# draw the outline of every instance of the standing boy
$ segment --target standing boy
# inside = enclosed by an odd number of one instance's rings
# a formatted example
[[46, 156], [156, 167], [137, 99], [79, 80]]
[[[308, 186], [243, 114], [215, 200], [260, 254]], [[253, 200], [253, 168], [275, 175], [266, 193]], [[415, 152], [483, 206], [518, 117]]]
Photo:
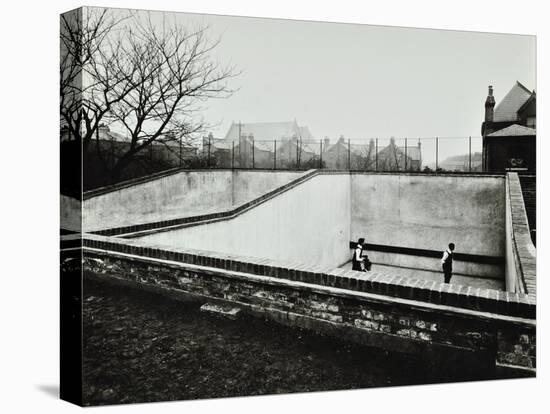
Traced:
[[453, 254], [455, 247], [454, 243], [450, 243], [444, 253], [441, 261], [444, 275], [444, 283], [450, 283], [451, 278], [452, 276]]

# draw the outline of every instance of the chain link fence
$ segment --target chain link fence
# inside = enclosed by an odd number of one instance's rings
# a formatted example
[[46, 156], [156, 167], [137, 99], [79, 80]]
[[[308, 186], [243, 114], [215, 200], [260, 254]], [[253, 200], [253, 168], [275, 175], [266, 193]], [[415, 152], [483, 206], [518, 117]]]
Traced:
[[[195, 145], [174, 141], [168, 143], [157, 142], [136, 153], [116, 181], [131, 179], [174, 168], [199, 169], [251, 169], [296, 170], [321, 169], [390, 172], [482, 172], [482, 137], [385, 138], [357, 139], [340, 138], [334, 141], [327, 139], [301, 139], [297, 138], [266, 140], [257, 140], [251, 137], [234, 141], [207, 136]], [[129, 142], [103, 139], [93, 143], [84, 157], [84, 183], [86, 189], [112, 184], [113, 180], [108, 173], [124, 153], [128, 151]]]
[[259, 140], [249, 139], [238, 142], [208, 137], [203, 140], [202, 148], [197, 152], [197, 157], [202, 157], [207, 168], [270, 169], [301, 169], [322, 168], [340, 170], [395, 172], [482, 172], [482, 137], [387, 138], [357, 139], [347, 139], [342, 137], [333, 143], [329, 139], [313, 140], [287, 139], [275, 140]]

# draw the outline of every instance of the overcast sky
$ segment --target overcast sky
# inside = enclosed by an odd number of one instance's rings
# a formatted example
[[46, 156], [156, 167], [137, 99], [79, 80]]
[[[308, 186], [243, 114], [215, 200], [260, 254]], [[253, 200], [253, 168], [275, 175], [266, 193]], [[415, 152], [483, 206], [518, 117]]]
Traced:
[[[536, 89], [536, 75], [535, 71], [536, 41], [534, 36], [403, 28], [349, 24], [201, 15], [173, 13], [180, 24], [192, 25], [209, 24], [212, 37], [221, 36], [221, 42], [216, 51], [217, 58], [235, 65], [244, 72], [230, 84], [239, 89], [231, 98], [209, 101], [204, 116], [207, 122], [219, 125], [211, 130], [216, 137], [223, 137], [232, 121], [257, 122], [296, 120], [301, 125], [308, 126], [315, 138], [344, 136], [353, 139], [377, 137], [428, 137], [479, 136], [488, 84], [493, 86], [497, 104], [518, 79], [529, 89]], [[154, 12], [153, 19], [161, 18], [162, 12]]]

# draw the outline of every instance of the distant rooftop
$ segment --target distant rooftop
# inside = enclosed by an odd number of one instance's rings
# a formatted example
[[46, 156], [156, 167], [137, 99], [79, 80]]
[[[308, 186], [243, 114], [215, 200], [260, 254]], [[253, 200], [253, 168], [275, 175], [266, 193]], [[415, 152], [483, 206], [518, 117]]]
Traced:
[[233, 122], [228, 131], [225, 137], [226, 140], [233, 141], [239, 141], [239, 134], [242, 136], [252, 134], [256, 140], [264, 140], [287, 139], [295, 137], [305, 140], [313, 139], [313, 137], [307, 126], [299, 126], [297, 121], [272, 122], [246, 123], [237, 123]]

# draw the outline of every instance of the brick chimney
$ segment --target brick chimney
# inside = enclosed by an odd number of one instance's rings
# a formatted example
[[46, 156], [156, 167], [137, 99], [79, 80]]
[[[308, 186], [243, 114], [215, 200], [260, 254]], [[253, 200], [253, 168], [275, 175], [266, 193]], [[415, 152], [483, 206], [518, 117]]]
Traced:
[[493, 94], [493, 87], [490, 85], [488, 88], [488, 95], [485, 102], [485, 122], [493, 122], [494, 116], [494, 112], [495, 100]]

